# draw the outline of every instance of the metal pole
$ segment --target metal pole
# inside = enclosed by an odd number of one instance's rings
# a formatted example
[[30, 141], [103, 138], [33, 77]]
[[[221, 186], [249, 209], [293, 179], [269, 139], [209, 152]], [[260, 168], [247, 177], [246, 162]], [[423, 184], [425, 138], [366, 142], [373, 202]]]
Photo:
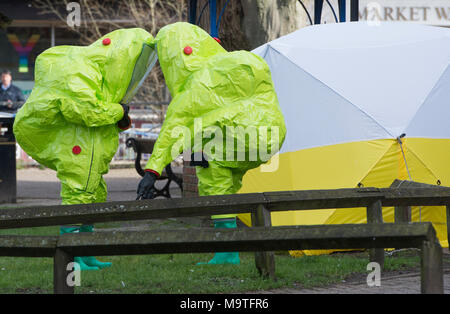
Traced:
[[51, 47], [54, 47], [55, 45], [55, 28], [54, 24], [51, 24]]
[[209, 0], [210, 19], [210, 33], [211, 37], [218, 37], [217, 23], [216, 20], [217, 13], [216, 0]]
[[189, 3], [189, 11], [188, 22], [192, 24], [196, 24], [196, 16], [197, 0], [190, 0]]
[[346, 20], [346, 0], [340, 0], [338, 1], [339, 9], [339, 18], [340, 22], [345, 22]]
[[314, 0], [314, 24], [321, 24], [321, 20], [323, 5], [324, 0]]
[[358, 21], [359, 19], [359, 0], [351, 0], [351, 21]]

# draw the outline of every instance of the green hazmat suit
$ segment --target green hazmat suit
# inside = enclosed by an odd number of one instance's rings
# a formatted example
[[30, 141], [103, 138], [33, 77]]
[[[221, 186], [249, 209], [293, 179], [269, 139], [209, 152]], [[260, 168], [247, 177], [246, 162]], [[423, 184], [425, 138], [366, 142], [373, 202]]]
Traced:
[[[251, 159], [249, 153], [265, 149], [271, 157], [278, 151], [284, 141], [286, 130], [283, 116], [280, 109], [268, 66], [262, 58], [248, 51], [227, 52], [218, 42], [202, 29], [189, 23], [180, 22], [163, 27], [155, 38], [158, 57], [166, 83], [172, 96], [172, 100], [168, 108], [164, 122], [145, 170], [159, 173], [183, 150], [190, 149], [195, 152], [203, 151], [209, 162], [209, 168], [196, 167], [198, 179], [199, 195], [234, 194], [240, 189], [243, 175], [250, 169], [257, 167], [268, 160], [259, 157]], [[258, 132], [256, 140], [249, 140], [228, 131], [227, 127], [236, 129], [252, 127], [259, 132], [260, 126], [267, 131], [266, 141]], [[210, 150], [214, 156], [204, 152], [208, 145], [213, 139], [223, 143], [220, 148], [218, 144]], [[225, 138], [233, 138], [234, 145], [227, 147]], [[190, 131], [183, 133], [175, 130], [182, 125]], [[200, 134], [210, 133], [215, 135], [210, 137], [200, 135], [202, 140], [195, 142]], [[236, 151], [231, 154], [235, 158], [226, 158], [230, 148]], [[238, 152], [245, 153], [246, 158], [237, 159]], [[213, 219], [230, 217], [230, 215], [215, 215]], [[218, 129], [222, 132], [222, 139], [215, 136]], [[184, 146], [177, 144], [184, 141]], [[275, 138], [271, 134], [278, 134]]]
[[140, 69], [134, 70], [145, 47], [153, 45], [154, 39], [147, 31], [138, 28], [115, 30], [88, 46], [58, 46], [48, 49], [38, 56], [35, 67], [35, 85], [31, 94], [16, 116], [14, 126], [14, 133], [19, 144], [31, 157], [43, 165], [57, 171], [57, 176], [61, 182], [61, 195], [63, 204], [72, 204], [106, 202], [107, 186], [102, 176], [108, 172], [110, 163], [118, 147], [118, 135], [121, 130], [116, 124], [124, 115], [124, 110], [120, 103], [126, 94], [131, 84], [138, 85], [132, 80]]

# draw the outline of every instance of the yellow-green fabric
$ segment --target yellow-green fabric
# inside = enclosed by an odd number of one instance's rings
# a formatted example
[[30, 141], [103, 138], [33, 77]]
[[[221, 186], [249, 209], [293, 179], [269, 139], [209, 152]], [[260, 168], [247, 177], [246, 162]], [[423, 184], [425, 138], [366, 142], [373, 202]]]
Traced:
[[[124, 96], [131, 78], [135, 64], [144, 44], [153, 44], [154, 38], [146, 31], [140, 28], [115, 30], [88, 46], [57, 46], [46, 50], [37, 57], [35, 68], [35, 85], [30, 96], [17, 114], [14, 125], [14, 133], [19, 144], [30, 156], [41, 164], [56, 171], [61, 183], [61, 196], [64, 204], [102, 202], [106, 200], [106, 185], [102, 177], [108, 170], [109, 164], [118, 147], [118, 135], [121, 130], [117, 127], [117, 123], [123, 116], [123, 108], [119, 103]], [[77, 154], [71, 150], [77, 145], [82, 150]], [[109, 45], [102, 44], [105, 38], [111, 39]]]
[[[215, 162], [210, 162], [208, 168], [196, 167], [196, 174], [198, 178], [198, 191], [200, 196], [234, 194], [242, 187], [242, 178], [246, 171], [234, 168], [223, 167], [219, 164]], [[237, 215], [212, 215], [211, 219], [217, 219], [234, 217]]]
[[[201, 132], [220, 129], [225, 139], [226, 127], [267, 127], [270, 133], [275, 126], [279, 131], [279, 138], [262, 141], [247, 141], [243, 143], [245, 152], [258, 150], [260, 145], [265, 145], [262, 150], [270, 151], [271, 156], [277, 152], [268, 150], [276, 140], [281, 146], [284, 140], [286, 129], [273, 84], [270, 71], [265, 61], [260, 57], [248, 51], [240, 51], [228, 52], [206, 32], [197, 26], [188, 23], [180, 22], [166, 26], [160, 30], [155, 39], [159, 60], [167, 85], [172, 96], [172, 100], [167, 110], [166, 117], [146, 168], [161, 173], [165, 166], [171, 162], [175, 156], [183, 150], [183, 146], [178, 147], [174, 145], [185, 140], [188, 146], [195, 152], [203, 151], [210, 139], [202, 139], [200, 146], [195, 146], [194, 138]], [[236, 192], [240, 187], [242, 177], [247, 170], [257, 167], [264, 162], [258, 156], [258, 160], [213, 160], [209, 155], [209, 168], [198, 168], [199, 188], [200, 195], [227, 194]], [[190, 139], [183, 138], [186, 134], [173, 132], [180, 127], [187, 127], [190, 131]], [[188, 46], [192, 48], [192, 53], [186, 54], [184, 50]], [[193, 127], [200, 121], [201, 129]], [[223, 155], [227, 154], [224, 147]]]

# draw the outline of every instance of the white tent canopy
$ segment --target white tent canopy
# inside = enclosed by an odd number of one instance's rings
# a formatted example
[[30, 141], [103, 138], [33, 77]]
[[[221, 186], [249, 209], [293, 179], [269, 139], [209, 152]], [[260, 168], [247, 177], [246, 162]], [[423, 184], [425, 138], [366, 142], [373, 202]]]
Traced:
[[[373, 26], [363, 22], [310, 26], [270, 42], [253, 51], [264, 58], [269, 65], [282, 112], [286, 122], [287, 134], [279, 156], [278, 168], [272, 172], [264, 172], [257, 168], [246, 172], [240, 193], [295, 190], [350, 188], [359, 186], [374, 187], [388, 187], [396, 179], [450, 186], [450, 68], [450, 29], [407, 23], [383, 23]], [[362, 223], [367, 222], [365, 209], [330, 209], [315, 211], [289, 211], [272, 213], [272, 225], [283, 225]], [[446, 207], [412, 207], [412, 221], [432, 221], [442, 245], [447, 248]], [[383, 218], [387, 223], [394, 220], [394, 208], [383, 208]]]
[[[450, 116], [450, 29], [406, 23], [382, 23], [374, 27], [365, 22], [329, 24], [307, 27], [277, 39], [252, 51], [263, 57], [269, 65], [282, 110], [285, 117], [288, 131], [286, 140], [281, 152], [295, 151], [301, 149], [348, 142], [395, 138], [404, 133], [409, 137], [450, 138], [450, 128], [447, 121]], [[449, 106], [442, 106], [442, 101], [446, 102]]]

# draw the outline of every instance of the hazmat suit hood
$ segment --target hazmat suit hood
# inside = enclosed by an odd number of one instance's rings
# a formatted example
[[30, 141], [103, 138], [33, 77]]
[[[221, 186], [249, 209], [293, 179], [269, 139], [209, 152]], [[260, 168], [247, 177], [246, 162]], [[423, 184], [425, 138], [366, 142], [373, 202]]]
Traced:
[[92, 51], [95, 55], [95, 50], [105, 48], [105, 42], [108, 49], [105, 55], [98, 62], [100, 73], [101, 71], [104, 79], [102, 87], [106, 95], [104, 96], [114, 102], [128, 103], [137, 91], [147, 76], [157, 60], [157, 55], [154, 46], [154, 40], [153, 36], [144, 30], [139, 28], [132, 29], [120, 29], [112, 32], [104, 36], [89, 46], [83, 48], [92, 48]]
[[[238, 51], [228, 52], [213, 38], [198, 26], [183, 22], [179, 22], [163, 27], [156, 36], [156, 44], [159, 62], [172, 98], [167, 110], [165, 119], [146, 168], [158, 174], [180, 153], [189, 149], [195, 152], [202, 151], [208, 158], [212, 169], [212, 163], [227, 169], [234, 169], [237, 178], [232, 190], [240, 188], [239, 178], [249, 169], [255, 168], [268, 159], [259, 156], [243, 159], [227, 158], [228, 153], [235, 155], [238, 151], [248, 156], [250, 152], [269, 151], [269, 157], [275, 154], [284, 140], [286, 131], [282, 114], [279, 107], [269, 68], [263, 58], [247, 51]], [[258, 136], [251, 141], [246, 138], [234, 136], [230, 128], [252, 130]], [[233, 148], [227, 149], [227, 145], [214, 145], [226, 140], [226, 133], [234, 137], [238, 148], [233, 152]], [[259, 129], [267, 130], [267, 134], [279, 134], [273, 137], [258, 135]], [[226, 185], [224, 182], [211, 184], [211, 186]], [[223, 175], [217, 175], [217, 179], [223, 178]], [[181, 125], [184, 131], [179, 133]], [[212, 138], [218, 139], [212, 142]]]
[[[199, 69], [214, 55], [227, 52], [217, 41], [201, 28], [186, 22], [179, 22], [162, 27], [156, 37], [158, 56], [161, 68], [164, 74], [165, 80], [171, 94], [174, 95], [185, 85], [186, 81], [191, 74]], [[191, 54], [186, 53], [185, 48], [189, 46], [192, 50]]]
[[[109, 164], [117, 150], [119, 130], [117, 122], [123, 118], [124, 111], [121, 103], [125, 100], [130, 99], [156, 59], [154, 52], [146, 54], [146, 62], [140, 61], [145, 47], [154, 47], [154, 37], [142, 28], [132, 28], [116, 30], [104, 36], [88, 46], [56, 46], [48, 49], [37, 57], [35, 68], [35, 85], [26, 102], [17, 113], [14, 125], [14, 133], [18, 142], [25, 152], [41, 164], [56, 171], [62, 185], [61, 194], [65, 203], [82, 202], [96, 200], [93, 193], [99, 188], [102, 174], [107, 173]], [[143, 62], [147, 68], [142, 68]], [[83, 196], [75, 198], [78, 194]]]

